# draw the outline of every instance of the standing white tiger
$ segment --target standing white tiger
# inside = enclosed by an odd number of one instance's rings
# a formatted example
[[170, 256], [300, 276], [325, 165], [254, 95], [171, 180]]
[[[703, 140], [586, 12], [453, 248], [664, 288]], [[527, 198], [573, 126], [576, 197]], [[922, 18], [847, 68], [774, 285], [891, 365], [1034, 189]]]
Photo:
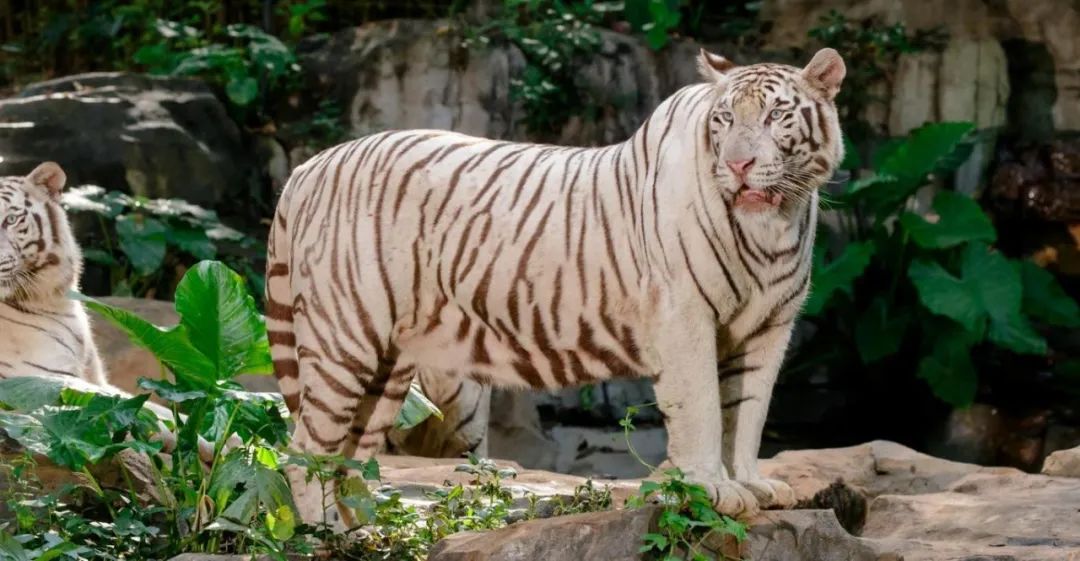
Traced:
[[12, 176], [0, 177], [0, 333], [0, 379], [15, 376], [73, 376], [98, 385], [106, 385], [105, 375], [92, 336], [86, 312], [82, 304], [68, 299], [67, 292], [77, 289], [82, 263], [81, 252], [73, 237], [66, 214], [60, 205], [60, 198], [67, 176], [57, 164], [46, 161], [25, 177]]
[[[665, 101], [627, 142], [595, 149], [501, 142], [432, 130], [384, 132], [331, 148], [295, 170], [281, 197], [271, 233], [267, 279], [268, 325], [277, 378], [296, 421], [294, 444], [305, 451], [366, 457], [379, 449], [416, 372], [461, 376], [503, 387], [553, 388], [618, 377], [652, 377], [669, 433], [669, 459], [710, 490], [719, 509], [731, 515], [752, 514], [761, 506], [791, 506], [795, 495], [785, 483], [762, 479], [755, 464], [772, 389], [797, 315], [807, 292], [818, 202], [816, 189], [826, 182], [843, 156], [835, 99], [846, 70], [836, 50], [824, 49], [803, 69], [769, 63], [740, 67], [703, 51], [699, 63], [707, 83], [684, 88]], [[321, 493], [294, 467], [290, 477], [303, 518], [310, 521], [321, 516]]]

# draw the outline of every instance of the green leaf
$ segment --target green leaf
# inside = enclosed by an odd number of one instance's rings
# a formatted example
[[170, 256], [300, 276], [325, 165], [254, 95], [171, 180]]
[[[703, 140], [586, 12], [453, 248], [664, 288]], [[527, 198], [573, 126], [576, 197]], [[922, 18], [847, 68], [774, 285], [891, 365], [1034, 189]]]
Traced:
[[953, 319], [972, 332], [982, 332], [981, 321], [985, 315], [982, 306], [973, 290], [962, 280], [955, 277], [934, 261], [916, 260], [909, 266], [908, 275], [915, 286], [923, 305], [933, 313]]
[[258, 83], [254, 77], [248, 76], [230, 80], [226, 85], [226, 94], [230, 101], [236, 105], [242, 107], [251, 104], [257, 97], [259, 92]]
[[851, 194], [863, 202], [866, 207], [880, 218], [894, 213], [903, 202], [919, 188], [927, 183], [930, 172], [947, 170], [963, 163], [956, 155], [974, 128], [974, 124], [963, 122], [928, 123], [912, 132], [901, 142], [887, 144], [880, 149], [875, 160], [877, 164], [876, 175], [895, 178], [895, 182], [874, 182], [874, 188], [863, 188]]
[[185, 326], [180, 325], [167, 329], [159, 327], [126, 310], [112, 307], [84, 295], [73, 293], [69, 296], [84, 303], [87, 307], [99, 314], [126, 334], [133, 343], [150, 351], [160, 361], [170, 368], [177, 377], [177, 381], [194, 388], [211, 386], [216, 378], [216, 367], [190, 340]]
[[230, 379], [240, 374], [268, 374], [273, 372], [264, 320], [257, 310], [253, 298], [248, 294], [244, 280], [222, 263], [214, 261], [203, 261], [188, 271], [177, 287], [175, 297], [175, 307], [181, 318], [181, 325], [189, 335], [191, 343], [211, 364], [217, 379]]
[[910, 316], [906, 313], [897, 309], [890, 310], [884, 296], [878, 296], [858, 319], [856, 323], [855, 336], [856, 347], [864, 364], [869, 364], [898, 352], [910, 321]]
[[995, 242], [996, 232], [990, 220], [975, 201], [964, 195], [949, 191], [942, 191], [935, 197], [933, 205], [935, 217], [930, 221], [910, 212], [902, 214], [900, 222], [918, 246], [928, 249], [945, 249], [973, 241]]
[[182, 225], [168, 230], [168, 242], [183, 251], [198, 259], [203, 260], [213, 259], [217, 254], [217, 249], [215, 245], [209, 238], [205, 230], [185, 225]]
[[854, 181], [849, 184], [847, 191], [849, 195], [858, 193], [862, 191], [884, 185], [891, 185], [896, 183], [897, 179], [891, 176], [875, 173]]
[[32, 411], [47, 405], [56, 405], [60, 403], [61, 394], [66, 386], [62, 379], [46, 378], [31, 376], [23, 376], [0, 380], [0, 404], [3, 408], [26, 412]]
[[907, 272], [917, 290], [921, 301], [932, 313], [947, 317], [959, 323], [968, 331], [981, 337], [987, 322], [990, 326], [989, 333], [991, 342], [1019, 353], [1045, 354], [1046, 344], [1042, 337], [1033, 331], [1021, 312], [1022, 286], [1019, 272], [999, 253], [980, 243], [969, 243], [962, 250], [960, 267], [962, 276], [956, 277], [935, 262], [924, 260], [914, 261]]
[[151, 218], [128, 214], [117, 217], [115, 225], [121, 248], [137, 273], [144, 276], [152, 274], [161, 267], [167, 250], [166, 227], [161, 221]]
[[137, 383], [139, 388], [157, 393], [163, 400], [174, 403], [182, 403], [188, 401], [207, 397], [207, 392], [200, 390], [182, 390], [176, 385], [166, 381], [144, 378], [140, 378]]
[[848, 244], [836, 259], [826, 265], [820, 257], [820, 254], [816, 255], [810, 293], [804, 308], [805, 313], [809, 315], [815, 315], [820, 313], [834, 293], [838, 291], [850, 292], [854, 281], [864, 272], [876, 250], [875, 244], [869, 242], [854, 242]]
[[974, 400], [977, 388], [977, 376], [970, 358], [971, 350], [970, 335], [964, 333], [961, 327], [957, 326], [935, 334], [932, 351], [921, 360], [918, 367], [918, 376], [926, 381], [936, 396], [955, 407], [962, 408], [969, 406]]
[[285, 541], [291, 538], [294, 534], [296, 523], [294, 512], [288, 507], [283, 505], [278, 507], [275, 511], [266, 513], [266, 518], [267, 528], [273, 538], [281, 541]]
[[1018, 311], [995, 317], [991, 320], [988, 332], [988, 338], [996, 344], [1020, 354], [1045, 355], [1049, 349], [1045, 339], [1035, 331], [1026, 319]]
[[1080, 306], [1068, 295], [1050, 272], [1029, 261], [1024, 261], [1019, 264], [1023, 287], [1023, 303], [1022, 307], [1025, 312], [1052, 325], [1069, 328], [1080, 328]]
[[4, 561], [30, 561], [30, 556], [18, 541], [4, 530], [0, 530], [0, 558]]
[[[941, 164], [953, 155], [960, 145], [975, 128], [972, 122], [939, 122], [927, 124], [912, 131], [906, 140], [881, 161], [878, 172], [896, 177], [910, 186], [919, 187], [929, 173], [940, 169]], [[964, 162], [955, 162], [951, 165], [957, 166]]]
[[395, 427], [401, 430], [409, 429], [418, 425], [432, 415], [442, 421], [443, 414], [423, 393], [418, 383], [414, 381], [395, 420]]

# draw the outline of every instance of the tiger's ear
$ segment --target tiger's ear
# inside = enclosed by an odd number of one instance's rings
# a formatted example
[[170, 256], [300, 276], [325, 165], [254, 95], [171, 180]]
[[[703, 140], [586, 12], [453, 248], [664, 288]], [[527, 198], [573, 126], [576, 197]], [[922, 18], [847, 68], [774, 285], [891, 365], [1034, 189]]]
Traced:
[[840, 54], [831, 48], [820, 49], [802, 71], [801, 75], [811, 87], [823, 94], [827, 99], [832, 100], [839, 91], [843, 80], [846, 74], [846, 66]]
[[736, 66], [732, 61], [722, 56], [711, 53], [702, 48], [698, 57], [697, 64], [699, 73], [703, 79], [709, 82], [722, 82], [726, 80], [725, 74], [731, 69]]
[[44, 162], [31, 171], [27, 178], [31, 185], [44, 189], [48, 196], [54, 200], [58, 200], [66, 182], [66, 174], [58, 164], [54, 162]]

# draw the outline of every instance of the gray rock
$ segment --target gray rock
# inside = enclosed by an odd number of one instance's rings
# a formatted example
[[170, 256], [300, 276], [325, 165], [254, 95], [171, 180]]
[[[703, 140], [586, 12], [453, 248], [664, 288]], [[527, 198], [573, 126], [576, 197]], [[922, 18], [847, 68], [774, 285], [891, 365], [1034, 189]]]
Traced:
[[1052, 476], [1080, 478], [1080, 447], [1070, 449], [1060, 450], [1053, 452], [1047, 457], [1041, 470], [1043, 474]]
[[244, 146], [241, 132], [206, 85], [196, 80], [117, 73], [93, 73], [70, 76], [29, 86], [16, 98], [0, 100], [0, 175], [23, 174], [44, 160], [55, 160], [64, 167], [71, 185], [90, 183], [143, 196], [158, 198], [178, 197], [203, 206], [215, 206], [231, 197], [250, 196], [258, 174], [252, 157]]

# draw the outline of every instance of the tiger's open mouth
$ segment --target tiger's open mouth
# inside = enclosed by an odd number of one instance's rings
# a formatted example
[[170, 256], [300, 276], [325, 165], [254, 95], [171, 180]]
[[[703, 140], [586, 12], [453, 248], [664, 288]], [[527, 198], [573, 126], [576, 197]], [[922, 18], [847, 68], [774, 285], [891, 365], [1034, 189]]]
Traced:
[[735, 207], [751, 211], [761, 211], [773, 208], [778, 208], [783, 200], [782, 194], [778, 191], [767, 187], [763, 189], [753, 188], [743, 184], [735, 194], [734, 203]]

